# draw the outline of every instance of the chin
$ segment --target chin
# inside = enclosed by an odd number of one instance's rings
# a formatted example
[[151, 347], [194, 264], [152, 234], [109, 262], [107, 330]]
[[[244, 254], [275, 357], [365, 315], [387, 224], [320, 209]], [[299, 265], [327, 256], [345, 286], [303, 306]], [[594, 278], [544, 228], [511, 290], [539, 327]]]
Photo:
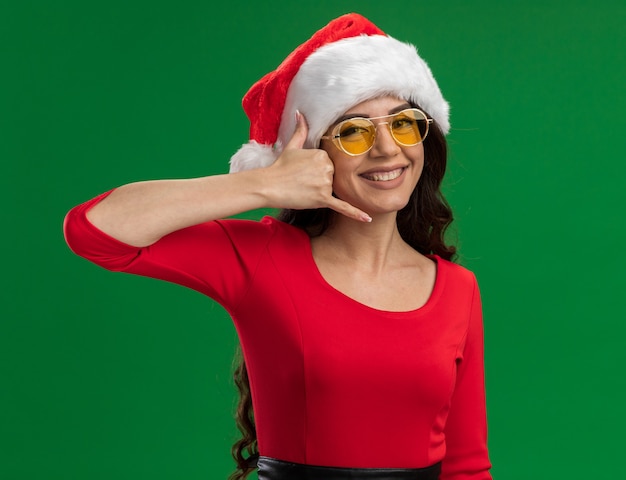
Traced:
[[370, 215], [381, 215], [385, 214], [396, 213], [403, 209], [409, 202], [409, 198], [395, 199], [390, 199], [378, 202], [373, 201], [365, 202], [353, 203], [354, 206], [361, 209]]
[[414, 189], [407, 185], [391, 190], [379, 190], [350, 185], [347, 189], [342, 185], [335, 185], [335, 195], [339, 198], [352, 205], [371, 215], [379, 215], [397, 212], [403, 209], [409, 202]]

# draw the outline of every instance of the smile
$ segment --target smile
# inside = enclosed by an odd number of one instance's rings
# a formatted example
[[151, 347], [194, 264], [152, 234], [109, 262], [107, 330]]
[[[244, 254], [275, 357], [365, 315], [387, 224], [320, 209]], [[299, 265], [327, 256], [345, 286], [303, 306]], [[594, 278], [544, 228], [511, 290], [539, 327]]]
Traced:
[[373, 172], [365, 174], [361, 174], [362, 177], [368, 180], [373, 181], [381, 182], [394, 180], [400, 176], [404, 171], [407, 167], [402, 167], [390, 171], [382, 172]]

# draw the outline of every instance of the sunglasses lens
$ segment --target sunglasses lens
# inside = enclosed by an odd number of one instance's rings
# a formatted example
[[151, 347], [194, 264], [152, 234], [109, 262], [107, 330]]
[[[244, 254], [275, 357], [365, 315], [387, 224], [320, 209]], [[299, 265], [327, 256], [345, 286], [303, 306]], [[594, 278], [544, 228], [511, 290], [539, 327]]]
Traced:
[[363, 119], [356, 118], [345, 121], [339, 125], [338, 138], [339, 142], [344, 150], [350, 154], [357, 155], [366, 152], [372, 146], [375, 136], [375, 127], [370, 121]]
[[428, 129], [428, 125], [426, 117], [418, 110], [414, 109], [410, 109], [401, 112], [393, 118], [390, 123], [392, 134], [398, 143], [405, 146], [412, 146], [418, 144], [424, 139]]

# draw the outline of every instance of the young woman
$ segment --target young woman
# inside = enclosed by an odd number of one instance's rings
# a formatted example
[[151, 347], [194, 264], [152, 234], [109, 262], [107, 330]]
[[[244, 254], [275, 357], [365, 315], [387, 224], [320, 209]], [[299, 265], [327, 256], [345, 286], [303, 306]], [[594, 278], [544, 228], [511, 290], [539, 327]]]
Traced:
[[[237, 420], [245, 436], [233, 449], [239, 467], [233, 478], [244, 478], [256, 466], [260, 480], [307, 479], [400, 479], [491, 480], [487, 449], [481, 303], [474, 274], [453, 262], [456, 248], [445, 243], [444, 233], [453, 216], [439, 188], [445, 171], [448, 107], [428, 67], [413, 46], [395, 40], [359, 14], [347, 14], [332, 21], [295, 50], [282, 64], [253, 85], [242, 101], [251, 123], [250, 141], [232, 156], [230, 174], [191, 179], [138, 182], [116, 188], [70, 210], [65, 221], [66, 240], [74, 252], [108, 269], [159, 278], [196, 289], [220, 303], [233, 318], [244, 354], [236, 379], [242, 394]], [[259, 221], [225, 219], [241, 212], [265, 207], [282, 209], [277, 219], [268, 216]]]

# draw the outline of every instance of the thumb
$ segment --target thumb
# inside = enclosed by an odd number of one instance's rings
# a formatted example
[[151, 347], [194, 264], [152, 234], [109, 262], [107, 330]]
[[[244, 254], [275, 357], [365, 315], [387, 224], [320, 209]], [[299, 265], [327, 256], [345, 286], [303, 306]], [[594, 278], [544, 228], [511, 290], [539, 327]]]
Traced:
[[297, 110], [296, 110], [295, 114], [296, 126], [293, 134], [291, 138], [285, 146], [283, 150], [296, 149], [301, 149], [306, 141], [308, 133], [308, 125], [303, 115]]

